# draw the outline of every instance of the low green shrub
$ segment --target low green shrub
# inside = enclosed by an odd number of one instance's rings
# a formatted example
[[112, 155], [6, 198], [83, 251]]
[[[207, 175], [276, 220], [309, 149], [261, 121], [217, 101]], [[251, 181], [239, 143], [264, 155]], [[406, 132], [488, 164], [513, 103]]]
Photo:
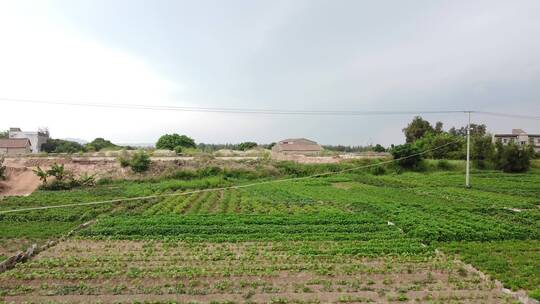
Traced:
[[407, 143], [405, 144], [396, 146], [392, 148], [390, 152], [396, 161], [399, 166], [405, 169], [411, 169], [416, 170], [421, 169], [423, 157], [419, 148], [411, 144]]
[[536, 289], [532, 291], [527, 294], [532, 298], [536, 300], [539, 300], [540, 302], [540, 289]]
[[135, 153], [134, 153], [131, 159], [130, 164], [132, 170], [137, 173], [141, 173], [147, 171], [149, 168], [151, 163], [150, 158], [147, 153], [143, 151], [139, 151]]
[[438, 169], [447, 171], [448, 170], [452, 170], [453, 168], [452, 164], [447, 160], [439, 160], [437, 163], [437, 167]]
[[122, 168], [125, 168], [130, 166], [130, 160], [129, 156], [122, 155], [118, 157], [118, 159], [119, 163]]
[[4, 161], [4, 157], [0, 157], [0, 180], [5, 180], [6, 178], [5, 171], [6, 173], [6, 167], [3, 165]]
[[378, 166], [375, 166], [370, 169], [370, 173], [374, 175], [382, 175], [386, 174], [386, 170], [384, 166], [380, 165], [376, 165]]

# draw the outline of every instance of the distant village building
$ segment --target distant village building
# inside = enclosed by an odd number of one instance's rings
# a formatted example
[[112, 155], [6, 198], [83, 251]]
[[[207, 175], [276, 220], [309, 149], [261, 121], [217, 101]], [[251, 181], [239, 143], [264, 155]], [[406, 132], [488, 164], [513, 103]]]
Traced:
[[20, 138], [22, 139], [0, 139], [0, 155], [7, 155], [26, 154], [31, 152], [31, 144], [29, 139], [25, 138]]
[[31, 153], [37, 153], [41, 152], [41, 146], [48, 141], [49, 137], [49, 131], [45, 129], [36, 131], [23, 131], [19, 128], [10, 128], [9, 133], [9, 139], [28, 139], [31, 144]]
[[532, 145], [536, 152], [540, 152], [540, 134], [528, 134], [521, 129], [513, 129], [511, 134], [495, 134], [493, 137], [493, 143], [500, 141], [503, 145], [507, 145], [510, 143], [514, 143], [521, 146]]
[[303, 138], [296, 138], [294, 139], [286, 139], [279, 142], [272, 147], [272, 152], [285, 154], [316, 155], [322, 151], [322, 147], [314, 141]]

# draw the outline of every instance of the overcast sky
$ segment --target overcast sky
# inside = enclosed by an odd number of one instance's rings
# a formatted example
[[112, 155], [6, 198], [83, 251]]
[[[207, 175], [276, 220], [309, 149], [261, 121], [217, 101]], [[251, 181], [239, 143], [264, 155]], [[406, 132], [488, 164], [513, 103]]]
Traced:
[[[0, 0], [0, 98], [32, 99], [100, 103], [309, 110], [481, 110], [533, 115], [540, 115], [540, 0], [426, 1], [318, 1], [312, 0], [180, 1], [88, 0], [40, 1]], [[401, 129], [413, 116], [346, 117], [280, 116], [103, 109], [30, 104], [0, 101], [0, 129], [17, 126], [27, 130], [49, 127], [53, 137], [91, 139], [103, 136], [119, 143], [153, 143], [161, 134], [175, 132], [192, 136], [199, 142], [221, 143], [246, 141], [271, 142], [290, 137], [307, 137], [325, 144], [340, 144], [398, 143], [404, 141]], [[487, 124], [491, 132], [509, 132], [513, 127], [540, 134], [540, 121], [475, 116], [473, 121]], [[446, 127], [465, 124], [466, 116], [453, 114], [424, 116], [431, 121], [443, 120]]]

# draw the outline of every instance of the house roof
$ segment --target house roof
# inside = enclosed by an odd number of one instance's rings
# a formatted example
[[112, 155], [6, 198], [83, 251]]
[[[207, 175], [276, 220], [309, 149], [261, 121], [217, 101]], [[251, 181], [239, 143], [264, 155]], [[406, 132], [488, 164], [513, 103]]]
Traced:
[[283, 151], [312, 151], [316, 152], [322, 149], [320, 145], [318, 145], [315, 141], [309, 140], [305, 138], [292, 138], [290, 139], [281, 140], [276, 146], [274, 150]]
[[288, 138], [290, 139], [286, 139], [279, 141], [280, 145], [281, 143], [290, 142], [296, 143], [313, 144], [317, 144], [316, 142], [305, 138]]
[[[494, 137], [517, 137], [521, 134], [495, 134]], [[540, 134], [524, 134], [522, 135], [526, 135], [530, 137], [540, 137]]]
[[0, 148], [25, 148], [30, 145], [30, 143], [29, 139], [25, 138], [21, 139], [0, 139]]

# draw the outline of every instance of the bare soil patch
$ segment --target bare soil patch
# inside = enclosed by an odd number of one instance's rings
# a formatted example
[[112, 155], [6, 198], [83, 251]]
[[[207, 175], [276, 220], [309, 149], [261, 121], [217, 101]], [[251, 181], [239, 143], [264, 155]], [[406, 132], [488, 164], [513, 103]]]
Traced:
[[22, 167], [6, 167], [6, 174], [7, 180], [0, 182], [0, 196], [24, 196], [29, 195], [37, 189], [40, 185], [40, 181], [38, 177], [34, 174], [30, 168]]

